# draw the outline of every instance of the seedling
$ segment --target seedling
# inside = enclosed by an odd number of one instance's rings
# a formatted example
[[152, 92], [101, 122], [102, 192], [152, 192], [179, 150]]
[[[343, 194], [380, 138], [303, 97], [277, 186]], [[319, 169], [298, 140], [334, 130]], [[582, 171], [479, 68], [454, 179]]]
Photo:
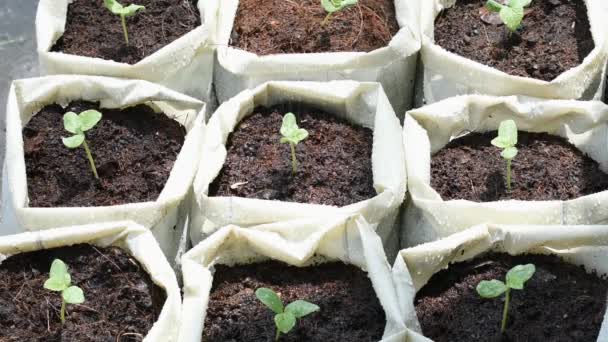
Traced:
[[55, 259], [51, 266], [49, 279], [45, 281], [44, 288], [56, 292], [61, 292], [62, 303], [60, 317], [63, 325], [65, 322], [65, 314], [66, 304], [82, 304], [85, 300], [82, 289], [76, 286], [71, 286], [71, 277], [65, 263], [59, 259]]
[[492, 145], [493, 145], [502, 149], [501, 156], [506, 160], [507, 168], [507, 189], [511, 192], [511, 161], [518, 155], [518, 150], [515, 146], [517, 143], [518, 136], [517, 131], [517, 126], [513, 120], [507, 120], [500, 123], [497, 137], [491, 141]]
[[141, 10], [145, 10], [144, 6], [132, 4], [125, 7], [115, 0], [104, 0], [105, 7], [113, 13], [120, 16], [126, 44], [129, 44], [128, 31], [127, 32], [126, 18], [129, 17], [134, 16], [137, 12]]
[[275, 341], [278, 341], [281, 333], [286, 334], [290, 332], [296, 325], [296, 320], [304, 317], [312, 313], [320, 310], [320, 308], [316, 305], [303, 300], [297, 300], [284, 307], [283, 303], [277, 294], [273, 290], [266, 288], [258, 288], [255, 293], [256, 297], [276, 314], [274, 318], [276, 329]]
[[66, 113], [63, 118], [64, 122], [64, 128], [69, 132], [74, 134], [73, 136], [66, 138], [62, 138], [62, 141], [65, 146], [72, 149], [76, 148], [82, 145], [84, 148], [92, 170], [96, 179], [99, 179], [95, 163], [85, 138], [85, 132], [91, 129], [99, 122], [102, 117], [101, 113], [95, 110], [86, 110], [77, 115], [76, 113], [70, 112]]
[[358, 0], [321, 0], [321, 4], [324, 9], [328, 14], [322, 22], [321, 25], [324, 26], [329, 20], [332, 14], [348, 7], [356, 5], [358, 2]]
[[509, 270], [506, 276], [506, 284], [501, 281], [496, 279], [488, 281], [484, 280], [479, 283], [476, 289], [479, 295], [484, 298], [495, 298], [505, 293], [505, 301], [501, 326], [501, 332], [504, 333], [506, 329], [511, 289], [523, 290], [525, 282], [529, 280], [532, 277], [536, 270], [535, 265], [531, 264], [525, 265], [518, 265]]
[[504, 5], [494, 0], [488, 0], [486, 3], [486, 7], [489, 11], [493, 12], [498, 13], [500, 18], [505, 25], [510, 31], [510, 33], [515, 32], [519, 28], [524, 17], [524, 8], [528, 6], [532, 0], [508, 0], [508, 4]]
[[292, 169], [294, 176], [297, 171], [297, 161], [295, 152], [295, 148], [298, 143], [303, 140], [307, 138], [309, 134], [306, 130], [298, 127], [294, 113], [288, 113], [283, 117], [282, 126], [280, 132], [282, 136], [280, 143], [289, 143], [291, 148], [292, 164]]

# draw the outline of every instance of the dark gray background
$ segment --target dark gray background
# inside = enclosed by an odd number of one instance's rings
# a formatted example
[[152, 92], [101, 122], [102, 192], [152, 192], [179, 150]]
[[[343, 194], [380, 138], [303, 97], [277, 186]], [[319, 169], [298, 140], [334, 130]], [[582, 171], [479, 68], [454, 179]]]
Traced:
[[[3, 164], [5, 151], [5, 115], [6, 101], [10, 83], [14, 79], [36, 76], [38, 75], [38, 66], [36, 54], [36, 46], [34, 30], [36, 8], [39, 0], [0, 0], [0, 114], [0, 164]], [[1, 200], [0, 206], [0, 236], [3, 230], [1, 223], [4, 217], [4, 224], [12, 224], [9, 217], [3, 213], [6, 200]], [[0, 182], [0, 191], [5, 192], [5, 188]]]

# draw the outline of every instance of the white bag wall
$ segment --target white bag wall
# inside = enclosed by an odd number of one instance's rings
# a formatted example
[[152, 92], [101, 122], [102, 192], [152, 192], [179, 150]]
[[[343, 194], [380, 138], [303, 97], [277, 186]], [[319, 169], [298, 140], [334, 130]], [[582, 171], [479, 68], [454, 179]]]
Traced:
[[0, 237], [0, 263], [8, 257], [22, 253], [81, 244], [89, 244], [102, 247], [116, 246], [126, 251], [138, 261], [150, 276], [151, 280], [165, 291], [166, 299], [158, 319], [145, 337], [143, 342], [172, 342], [177, 341], [178, 329], [181, 319], [181, 296], [175, 274], [151, 233], [146, 229], [131, 222], [114, 222], [108, 223], [68, 227], [42, 231], [21, 233], [21, 234]]
[[[9, 95], [7, 107], [7, 130], [6, 163], [9, 193], [19, 227], [6, 227], [11, 230], [0, 232], [0, 235], [75, 225], [113, 221], [132, 220], [152, 230], [162, 249], [170, 260], [175, 256], [184, 227], [182, 217], [187, 215], [188, 205], [182, 205], [193, 180], [200, 157], [200, 149], [205, 127], [204, 118], [205, 104], [199, 101], [155, 84], [144, 81], [126, 80], [94, 76], [73, 76], [67, 75], [19, 80], [13, 82]], [[99, 207], [30, 208], [29, 203], [22, 131], [32, 116], [46, 105], [57, 103], [64, 106], [75, 100], [100, 101], [101, 108], [121, 108], [145, 103], [157, 112], [162, 111], [185, 127], [188, 133], [165, 186], [156, 201]]]
[[[219, 228], [229, 224], [234, 224], [244, 227], [299, 218], [311, 218], [340, 213], [344, 214], [361, 213], [372, 224], [379, 224], [378, 231], [390, 253], [398, 250], [398, 212], [405, 195], [405, 161], [403, 151], [401, 125], [378, 83], [360, 83], [352, 81], [335, 81], [327, 83], [299, 82], [270, 82], [251, 90], [247, 90], [220, 106], [208, 123], [204, 140], [201, 161], [194, 183], [194, 198], [191, 214], [191, 240], [196, 244]], [[208, 189], [223, 167], [227, 153], [225, 144], [229, 135], [243, 118], [251, 114], [257, 106], [268, 107], [285, 102], [308, 104], [361, 126], [374, 130], [372, 157], [373, 179], [377, 195], [370, 199], [340, 208], [331, 206], [233, 197], [208, 197]]]
[[526, 77], [513, 76], [494, 68], [447, 51], [434, 43], [434, 21], [442, 9], [453, 7], [457, 0], [413, 0], [420, 8], [420, 30], [422, 45], [420, 52], [422, 64], [418, 74], [416, 101], [419, 104], [425, 103], [430, 104], [454, 96], [467, 94], [510, 95], [522, 95], [554, 99], [566, 99], [599, 100], [603, 97], [606, 69], [608, 26], [606, 20], [608, 13], [608, 5], [605, 0], [584, 0], [587, 6], [589, 20], [595, 47], [579, 66], [568, 70], [550, 82]]
[[567, 201], [523, 201], [515, 200], [480, 203], [464, 200], [445, 200], [430, 186], [431, 170], [431, 156], [442, 148], [451, 140], [468, 132], [485, 132], [497, 129], [501, 121], [511, 119], [515, 121], [520, 131], [544, 132], [566, 138], [580, 150], [598, 162], [604, 172], [608, 172], [608, 106], [600, 102], [587, 102], [568, 100], [543, 101], [522, 97], [496, 97], [472, 95], [452, 98], [408, 112], [404, 122], [404, 140], [408, 178], [408, 188], [412, 199], [405, 211], [401, 240], [402, 246], [407, 247], [441, 238], [481, 223], [559, 225], [608, 224], [608, 191], [597, 193]]
[[[53, 45], [64, 34], [68, 5], [75, 0], [40, 0], [36, 18], [36, 34], [40, 66], [42, 75], [71, 74], [106, 76], [145, 80], [163, 85], [169, 88], [204, 101], [213, 105], [212, 85], [214, 57], [213, 47], [211, 43], [211, 34], [207, 26], [210, 13], [203, 11], [203, 0], [198, 3], [202, 25], [191, 31], [135, 64], [132, 65], [105, 59], [80, 56], [49, 51]], [[117, 23], [121, 20], [117, 17]]]
[[[587, 271], [595, 270], [599, 276], [608, 276], [608, 226], [534, 226], [480, 225], [453, 235], [447, 238], [400, 251], [393, 268], [393, 277], [402, 312], [406, 318], [406, 324], [413, 330], [420, 332], [420, 326], [415, 312], [414, 299], [416, 294], [429, 280], [434, 274], [448, 267], [449, 264], [469, 260], [488, 252], [501, 252], [513, 255], [526, 254], [551, 254], [559, 256], [567, 262], [577, 265], [583, 265]], [[608, 341], [608, 313], [604, 319], [597, 342]], [[415, 338], [408, 342], [431, 341], [425, 338]]]
[[214, 42], [218, 48], [214, 80], [218, 101], [222, 103], [245, 89], [250, 89], [268, 81], [310, 81], [355, 80], [381, 83], [396, 112], [400, 115], [411, 107], [414, 86], [415, 70], [420, 44], [418, 37], [416, 24], [419, 12], [411, 0], [395, 0], [396, 16], [400, 29], [387, 46], [370, 52], [348, 52], [301, 54], [279, 54], [262, 56], [229, 46], [230, 37], [239, 2], [238, 0], [210, 0], [203, 3], [203, 11], [214, 13]]
[[233, 265], [253, 263], [273, 259], [298, 267], [303, 267], [328, 261], [339, 261], [356, 266], [367, 272], [380, 302], [385, 312], [387, 321], [382, 342], [408, 342], [411, 334], [403, 323], [391, 277], [390, 266], [387, 261], [380, 238], [362, 217], [336, 216], [324, 219], [304, 220], [279, 223], [243, 229], [235, 226], [224, 227], [184, 255], [182, 262], [184, 278], [184, 299], [179, 342], [200, 342], [213, 278], [212, 267], [217, 264]]

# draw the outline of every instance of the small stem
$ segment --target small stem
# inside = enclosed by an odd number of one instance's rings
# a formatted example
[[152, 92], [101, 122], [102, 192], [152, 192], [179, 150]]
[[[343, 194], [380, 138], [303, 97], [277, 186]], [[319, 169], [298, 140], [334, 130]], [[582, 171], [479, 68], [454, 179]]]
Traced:
[[94, 160], [87, 144], [86, 140], [83, 141], [83, 146], [85, 150], [86, 154], [90, 164], [91, 168], [96, 179], [100, 179], [99, 178], [95, 164]]
[[66, 304], [65, 299], [64, 301], [62, 297], [62, 303], [60, 315], [61, 321], [63, 325], [65, 322], [65, 312]]
[[511, 161], [509, 158], [507, 161], [507, 188], [510, 193], [511, 190]]
[[129, 44], [128, 31], [127, 32], [126, 17], [123, 15], [121, 15], [121, 21], [124, 34], [124, 37], [127, 45]]
[[292, 159], [292, 171], [294, 175], [297, 173], [297, 163], [295, 151], [295, 144], [290, 143]]
[[508, 311], [510, 299], [510, 288], [507, 288], [506, 292], [504, 309], [503, 310], [503, 317], [501, 325], [501, 333], [505, 334], [504, 333], [506, 329], [507, 323]]
[[280, 336], [280, 332], [278, 328], [277, 327], [275, 337], [275, 341], [278, 341]]
[[329, 20], [332, 14], [333, 13], [328, 13], [326, 17], [324, 19], [321, 24], [321, 26], [325, 26], [325, 25]]

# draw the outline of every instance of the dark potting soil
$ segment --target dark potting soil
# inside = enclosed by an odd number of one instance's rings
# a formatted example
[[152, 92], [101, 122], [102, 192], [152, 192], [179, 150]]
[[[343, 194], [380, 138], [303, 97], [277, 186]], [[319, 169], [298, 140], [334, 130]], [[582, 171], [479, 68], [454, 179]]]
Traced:
[[[242, 120], [230, 136], [227, 143], [227, 156], [224, 167], [210, 188], [210, 196], [230, 196], [339, 206], [343, 206], [371, 198], [377, 194], [373, 186], [373, 176], [371, 160], [373, 137], [372, 131], [367, 128], [353, 126], [345, 121], [318, 110], [295, 105], [285, 105], [271, 108], [256, 108], [251, 115]], [[296, 146], [298, 168], [295, 177], [292, 172], [291, 154], [289, 144], [280, 144], [282, 117], [289, 112], [293, 112], [297, 118], [298, 125], [309, 132], [309, 137]]]
[[[42, 342], [60, 341], [65, 342], [116, 342], [141, 341], [147, 334], [158, 317], [165, 301], [165, 293], [154, 284], [141, 265], [123, 250], [114, 247], [106, 248], [94, 247], [90, 245], [76, 245], [74, 246], [19, 254], [8, 258], [0, 263], [0, 341], [9, 342], [37, 341]], [[60, 318], [61, 298], [59, 293], [44, 289], [43, 284], [48, 279], [51, 263], [57, 257], [67, 264], [73, 285], [80, 287], [84, 292], [85, 302], [79, 305], [66, 305], [66, 323], [62, 326]]]
[[491, 140], [497, 136], [496, 131], [483, 134], [472, 133], [452, 141], [431, 158], [431, 186], [441, 195], [444, 200], [463, 199], [480, 202], [515, 199], [520, 200], [568, 200], [603, 191], [608, 189], [608, 175], [601, 171], [597, 163], [561, 137], [538, 133], [518, 132], [518, 154], [512, 162], [512, 189], [509, 193], [506, 188], [506, 162], [500, 155], [500, 149], [491, 145]]
[[240, 0], [232, 33], [230, 45], [261, 55], [295, 53], [341, 52], [346, 51], [368, 52], [386, 46], [399, 29], [395, 14], [394, 0], [359, 0], [358, 5], [334, 13], [325, 25], [321, 25], [327, 14], [318, 0], [283, 1], [279, 0]]
[[76, 0], [68, 6], [67, 19], [64, 34], [60, 37], [51, 50], [75, 55], [100, 58], [130, 64], [136, 63], [201, 25], [200, 13], [197, 7], [197, 0], [125, 0], [119, 2], [125, 6], [132, 4], [144, 5], [146, 9], [126, 19], [129, 39], [129, 45], [126, 44], [122, 27], [120, 17], [111, 13], [103, 4], [103, 0]]
[[[566, 263], [555, 256], [542, 256], [526, 255], [513, 257], [505, 254], [494, 254], [475, 259], [468, 262], [453, 264], [447, 269], [436, 274], [430, 280], [417, 294], [415, 302], [416, 310], [424, 335], [438, 342], [505, 341], [514, 341], [589, 342], [596, 341], [605, 315], [608, 281], [586, 272], [583, 268]], [[504, 281], [507, 272], [515, 265], [534, 263], [537, 271], [525, 285], [523, 290], [512, 290], [506, 334], [501, 340], [500, 328], [504, 303], [504, 296], [493, 299], [483, 299], [476, 293], [476, 286], [483, 280], [497, 279]]]
[[386, 322], [384, 313], [367, 274], [355, 267], [341, 263], [330, 263], [312, 267], [301, 268], [289, 266], [282, 263], [272, 261], [257, 264], [229, 267], [221, 265], [216, 267], [214, 279], [205, 321], [202, 342], [238, 341], [261, 342], [273, 341], [275, 334], [274, 314], [255, 297], [255, 290], [261, 287], [267, 287], [278, 293], [285, 304], [298, 300], [306, 300], [319, 306], [320, 310], [298, 320], [295, 328], [286, 335], [281, 335], [281, 341], [319, 341], [326, 342], [330, 341], [375, 342], [381, 339]]
[[530, 6], [526, 8], [526, 14], [518, 34], [514, 34], [509, 38], [507, 34], [508, 29], [498, 20], [498, 24], [489, 24], [481, 19], [480, 9], [484, 8], [486, 0], [458, 0], [454, 7], [444, 10], [435, 20], [435, 42], [446, 50], [495, 68], [512, 75], [534, 78], [547, 81], [552, 80], [567, 70], [581, 64], [584, 58], [593, 50], [594, 46], [587, 15], [587, 9], [583, 0], [533, 0]]
[[[164, 187], [183, 144], [185, 136], [185, 130], [180, 124], [164, 115], [156, 113], [145, 104], [123, 109], [100, 109], [97, 103], [77, 101], [69, 104], [65, 109], [55, 104], [44, 107], [41, 111], [35, 114], [23, 130], [24, 147], [30, 207], [51, 207], [104, 206], [151, 201], [155, 201]], [[86, 139], [96, 164], [100, 179], [95, 179], [88, 161], [84, 148], [69, 149], [63, 145], [61, 138], [72, 135], [63, 128], [63, 114], [69, 111], [79, 113], [89, 109], [96, 109], [103, 113], [103, 118], [94, 128], [86, 132]]]

